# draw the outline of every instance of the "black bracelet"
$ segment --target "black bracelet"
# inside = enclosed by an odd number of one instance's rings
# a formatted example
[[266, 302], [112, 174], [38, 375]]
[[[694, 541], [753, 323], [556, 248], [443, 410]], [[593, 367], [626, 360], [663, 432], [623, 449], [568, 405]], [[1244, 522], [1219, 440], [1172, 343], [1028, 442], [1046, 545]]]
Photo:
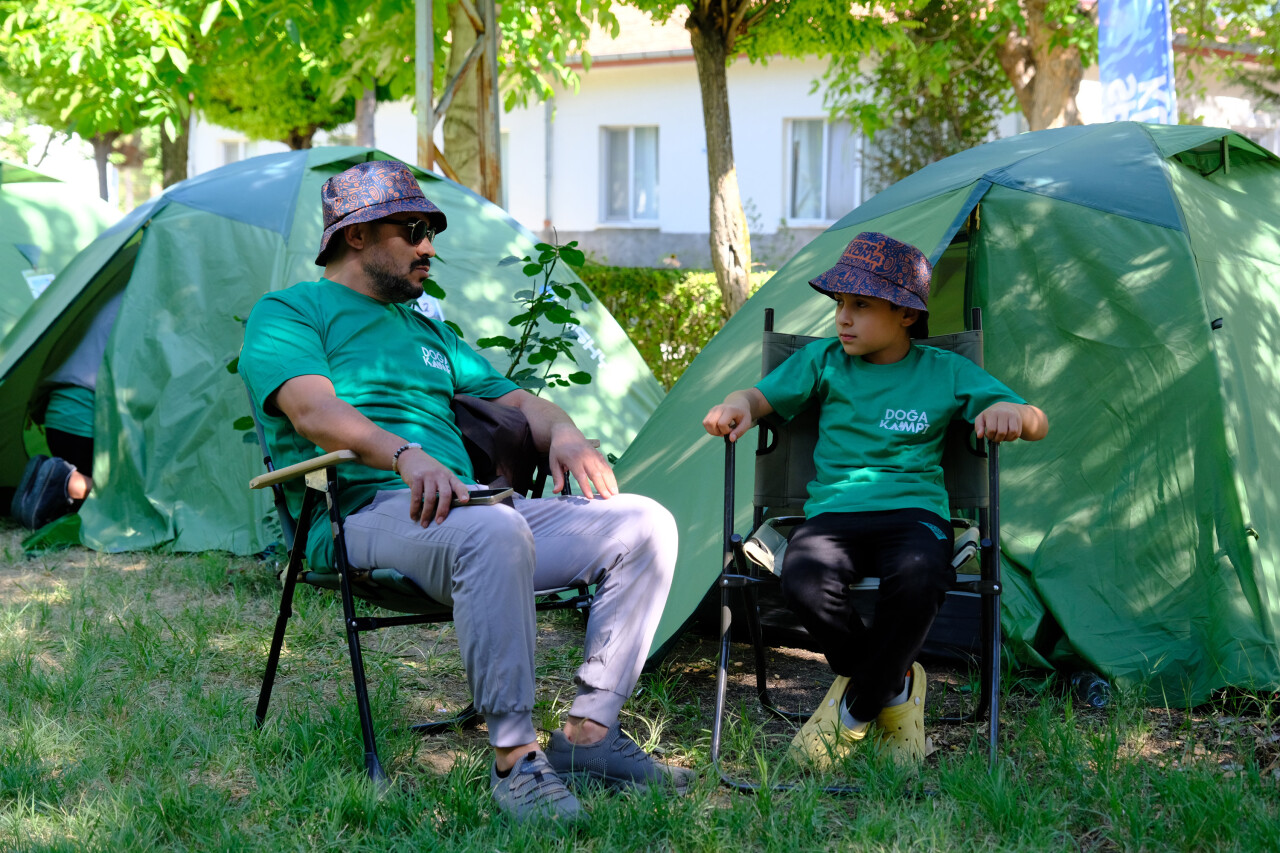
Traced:
[[411, 449], [422, 449], [421, 443], [411, 442], [405, 444], [395, 451], [392, 462], [391, 470], [398, 475], [398, 471], [397, 467], [399, 458], [404, 451]]

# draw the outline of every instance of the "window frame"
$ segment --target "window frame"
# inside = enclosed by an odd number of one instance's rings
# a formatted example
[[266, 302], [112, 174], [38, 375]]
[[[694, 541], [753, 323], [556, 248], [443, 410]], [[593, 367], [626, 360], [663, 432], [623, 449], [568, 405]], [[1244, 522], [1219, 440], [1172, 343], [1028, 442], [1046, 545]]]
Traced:
[[[828, 205], [831, 192], [831, 168], [832, 122], [828, 117], [812, 116], [796, 116], [783, 119], [783, 179], [781, 208], [784, 214], [783, 219], [788, 226], [811, 227], [819, 226], [826, 227], [839, 220], [845, 214], [832, 218], [828, 216]], [[822, 149], [820, 153], [820, 165], [818, 217], [800, 217], [792, 216], [795, 191], [796, 172], [793, 155], [796, 124], [816, 121], [822, 124]], [[857, 161], [852, 178], [853, 186], [854, 208], [865, 202], [870, 196], [866, 191], [866, 169], [863, 161], [867, 148], [866, 136], [851, 126], [851, 136]]]
[[[661, 208], [660, 201], [661, 170], [660, 143], [660, 124], [632, 124], [628, 125], [599, 125], [599, 171], [598, 218], [600, 227], [615, 228], [642, 228], [655, 229], [660, 227]], [[635, 216], [636, 192], [636, 130], [650, 130], [654, 131], [654, 148], [653, 167], [654, 171], [653, 198], [654, 213], [652, 217], [640, 218]], [[610, 133], [626, 131], [627, 148], [626, 165], [627, 171], [626, 178], [627, 196], [625, 217], [614, 217], [609, 214], [610, 171], [611, 165]]]

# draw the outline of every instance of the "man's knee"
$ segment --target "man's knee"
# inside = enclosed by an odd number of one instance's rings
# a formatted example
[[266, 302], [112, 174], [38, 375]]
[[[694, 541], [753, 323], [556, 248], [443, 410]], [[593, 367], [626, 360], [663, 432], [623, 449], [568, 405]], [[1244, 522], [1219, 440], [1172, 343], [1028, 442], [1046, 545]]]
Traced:
[[460, 545], [456, 558], [459, 567], [476, 561], [476, 557], [484, 557], [487, 564], [495, 554], [501, 556], [500, 564], [531, 575], [534, 567], [534, 539], [527, 522], [517, 511], [504, 505], [499, 504], [485, 507], [461, 507], [453, 509], [452, 513], [475, 513], [474, 523], [466, 540]]

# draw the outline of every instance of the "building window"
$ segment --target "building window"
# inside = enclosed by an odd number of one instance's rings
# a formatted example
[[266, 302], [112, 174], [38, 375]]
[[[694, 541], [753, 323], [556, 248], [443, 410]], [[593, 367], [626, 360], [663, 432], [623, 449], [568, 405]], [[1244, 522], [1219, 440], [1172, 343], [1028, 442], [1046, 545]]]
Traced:
[[249, 148], [249, 143], [245, 140], [241, 139], [239, 140], [222, 140], [220, 143], [222, 158], [222, 165], [226, 165], [246, 159], [251, 155]]
[[658, 127], [602, 128], [603, 162], [602, 188], [602, 219], [608, 222], [655, 222], [658, 218]]
[[787, 122], [787, 216], [790, 221], [833, 221], [841, 218], [866, 198], [862, 138], [849, 123], [831, 123], [821, 119], [795, 119]]

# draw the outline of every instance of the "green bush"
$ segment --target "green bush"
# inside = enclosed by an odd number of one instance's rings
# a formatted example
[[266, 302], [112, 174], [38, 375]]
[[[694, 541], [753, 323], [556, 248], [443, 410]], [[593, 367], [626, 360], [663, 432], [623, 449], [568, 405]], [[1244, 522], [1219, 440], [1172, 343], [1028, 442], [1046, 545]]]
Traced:
[[[668, 390], [725, 321], [720, 294], [713, 271], [620, 267], [588, 264], [578, 271], [582, 279], [622, 326], [659, 382]], [[752, 292], [772, 275], [772, 271], [752, 274]]]

